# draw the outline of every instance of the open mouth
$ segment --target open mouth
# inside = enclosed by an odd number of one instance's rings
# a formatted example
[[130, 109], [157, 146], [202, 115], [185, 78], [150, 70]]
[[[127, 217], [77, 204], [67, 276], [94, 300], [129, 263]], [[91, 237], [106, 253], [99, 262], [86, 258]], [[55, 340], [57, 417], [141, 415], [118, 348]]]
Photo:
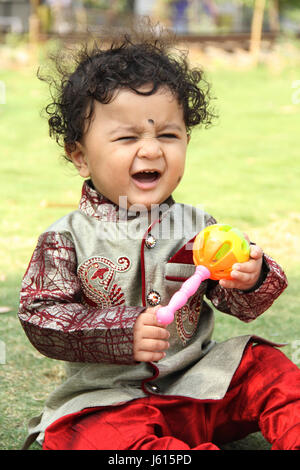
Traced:
[[136, 184], [141, 187], [152, 187], [159, 179], [161, 175], [158, 171], [154, 170], [145, 170], [136, 173], [132, 175], [132, 177]]

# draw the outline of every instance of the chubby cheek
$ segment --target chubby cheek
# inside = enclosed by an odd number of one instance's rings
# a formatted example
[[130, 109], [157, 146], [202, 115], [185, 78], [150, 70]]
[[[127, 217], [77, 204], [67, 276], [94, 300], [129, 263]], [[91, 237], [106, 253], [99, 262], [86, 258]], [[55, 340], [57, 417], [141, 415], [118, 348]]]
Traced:
[[[97, 175], [99, 175], [99, 184], [107, 194], [105, 195], [112, 200], [117, 198], [120, 196], [126, 195], [130, 186], [129, 181], [128, 169], [122, 167], [121, 165], [116, 167], [110, 165], [102, 166], [101, 173]], [[113, 200], [116, 204], [118, 201]]]
[[182, 178], [184, 172], [178, 171], [178, 168], [177, 171], [172, 174], [165, 182], [163, 189], [164, 195], [165, 198], [169, 197], [172, 193], [178, 186]]
[[179, 184], [182, 179], [184, 172], [185, 167], [184, 162], [181, 162], [177, 164], [179, 165], [174, 164], [172, 175], [172, 178], [177, 187], [178, 183]]
[[116, 164], [110, 159], [105, 159], [105, 161], [99, 161], [97, 165], [94, 169], [94, 172], [97, 177], [99, 181], [103, 181], [103, 183], [113, 184], [117, 185], [121, 180], [124, 180], [125, 176], [125, 168], [121, 165], [121, 161]]

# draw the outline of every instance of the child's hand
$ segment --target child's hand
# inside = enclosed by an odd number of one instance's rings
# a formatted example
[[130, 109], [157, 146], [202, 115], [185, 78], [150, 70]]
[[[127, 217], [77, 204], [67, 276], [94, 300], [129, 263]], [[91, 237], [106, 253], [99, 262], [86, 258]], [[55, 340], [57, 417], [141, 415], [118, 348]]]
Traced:
[[133, 343], [134, 360], [141, 362], [153, 362], [158, 361], [166, 356], [164, 350], [168, 349], [169, 345], [167, 341], [170, 335], [165, 326], [157, 323], [156, 312], [159, 307], [158, 306], [153, 308], [149, 308], [137, 318], [134, 328], [134, 345]]
[[[227, 288], [234, 288], [242, 290], [248, 290], [255, 286], [260, 276], [262, 264], [263, 251], [256, 245], [250, 245], [250, 257], [249, 261], [242, 263], [237, 263], [233, 265], [233, 269], [231, 273], [232, 280], [220, 280], [219, 282], [222, 287]], [[246, 238], [249, 242], [249, 238], [245, 235]]]

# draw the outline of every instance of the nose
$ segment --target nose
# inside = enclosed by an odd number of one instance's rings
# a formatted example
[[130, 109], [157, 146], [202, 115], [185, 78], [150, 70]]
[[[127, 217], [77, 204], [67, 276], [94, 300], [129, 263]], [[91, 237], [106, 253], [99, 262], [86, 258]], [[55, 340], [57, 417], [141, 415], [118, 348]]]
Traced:
[[162, 149], [159, 141], [155, 138], [149, 137], [150, 138], [145, 138], [142, 140], [139, 148], [137, 154], [139, 158], [143, 158], [154, 159], [162, 156]]

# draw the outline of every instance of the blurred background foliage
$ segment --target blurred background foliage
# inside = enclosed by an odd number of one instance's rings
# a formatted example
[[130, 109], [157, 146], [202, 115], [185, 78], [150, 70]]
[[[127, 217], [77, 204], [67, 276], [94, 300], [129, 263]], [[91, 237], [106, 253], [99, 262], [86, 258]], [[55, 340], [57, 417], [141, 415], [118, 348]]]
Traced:
[[284, 30], [299, 33], [299, 0], [293, 0], [9, 0], [0, 0], [0, 31], [12, 29], [12, 32], [26, 32], [37, 27], [37, 21], [39, 31], [45, 33], [67, 33], [86, 30], [86, 28], [93, 29], [104, 23], [116, 24], [120, 25], [134, 21], [141, 15], [147, 15], [164, 22], [178, 32], [187, 34], [213, 32], [245, 32], [250, 30], [254, 11], [262, 8], [264, 12], [263, 30], [268, 31], [275, 31]]

